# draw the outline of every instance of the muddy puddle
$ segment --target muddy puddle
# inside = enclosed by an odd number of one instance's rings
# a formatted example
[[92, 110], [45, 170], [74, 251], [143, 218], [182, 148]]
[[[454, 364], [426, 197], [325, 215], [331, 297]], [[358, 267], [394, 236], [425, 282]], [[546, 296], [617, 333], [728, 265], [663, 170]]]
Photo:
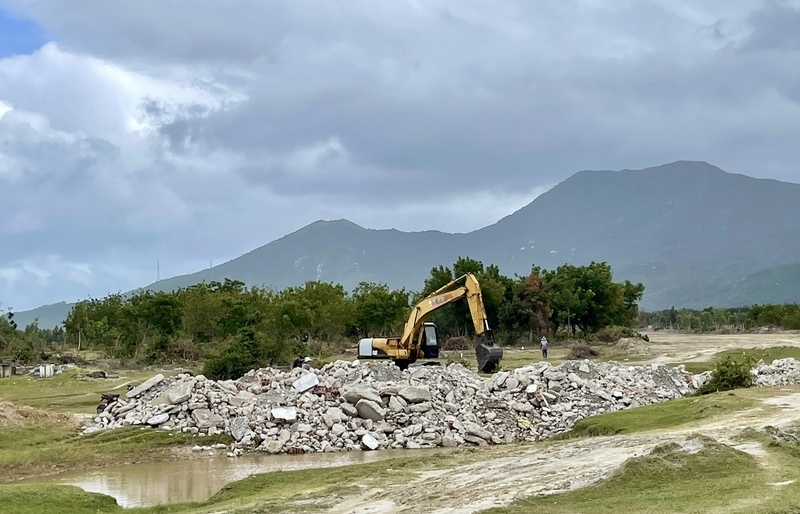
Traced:
[[221, 453], [211, 456], [174, 461], [127, 465], [77, 473], [66, 473], [38, 480], [37, 483], [51, 483], [77, 486], [88, 492], [95, 492], [114, 497], [119, 505], [125, 507], [141, 507], [161, 504], [200, 501], [206, 500], [227, 484], [245, 478], [249, 475], [277, 471], [330, 467], [373, 462], [390, 458], [429, 455], [443, 449], [427, 449], [423, 450], [403, 450], [359, 451], [289, 455], [247, 454], [237, 458], [230, 458]]

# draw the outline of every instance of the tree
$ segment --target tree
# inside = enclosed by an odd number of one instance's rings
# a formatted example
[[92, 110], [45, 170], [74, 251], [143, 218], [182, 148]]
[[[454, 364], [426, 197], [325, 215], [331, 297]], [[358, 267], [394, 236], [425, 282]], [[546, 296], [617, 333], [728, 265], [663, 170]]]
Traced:
[[404, 289], [392, 291], [384, 284], [361, 282], [355, 289], [352, 296], [354, 304], [354, 322], [358, 333], [364, 336], [373, 335], [383, 335], [396, 334], [402, 331], [404, 322], [409, 312], [409, 293]]

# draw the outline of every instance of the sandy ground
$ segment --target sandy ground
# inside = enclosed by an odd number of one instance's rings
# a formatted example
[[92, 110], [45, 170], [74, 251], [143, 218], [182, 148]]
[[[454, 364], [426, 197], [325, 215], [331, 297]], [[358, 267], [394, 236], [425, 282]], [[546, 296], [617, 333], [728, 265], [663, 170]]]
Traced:
[[[800, 392], [795, 388], [775, 388], [775, 396], [764, 400], [761, 406], [702, 424], [646, 434], [598, 437], [549, 445], [529, 445], [498, 447], [492, 456], [480, 462], [423, 474], [412, 483], [365, 491], [359, 496], [349, 498], [331, 508], [329, 512], [344, 514], [369, 514], [425, 512], [439, 514], [466, 514], [493, 507], [505, 505], [518, 498], [549, 494], [584, 487], [608, 476], [628, 459], [648, 453], [657, 445], [669, 442], [683, 442], [693, 434], [703, 434], [762, 459], [766, 456], [760, 445], [737, 443], [733, 437], [746, 427], [782, 426], [800, 422]], [[703, 361], [721, 351], [737, 348], [751, 348], [781, 346], [800, 346], [800, 333], [730, 335], [705, 335], [691, 336], [659, 332], [651, 335], [652, 362], [689, 361]]]
[[658, 332], [645, 332], [651, 340], [648, 346], [653, 356], [648, 362], [700, 362], [709, 360], [714, 354], [731, 349], [762, 348], [786, 346], [800, 347], [800, 332], [779, 332], [767, 334], [741, 334], [723, 335], [709, 334], [695, 335], [679, 334], [660, 331]]

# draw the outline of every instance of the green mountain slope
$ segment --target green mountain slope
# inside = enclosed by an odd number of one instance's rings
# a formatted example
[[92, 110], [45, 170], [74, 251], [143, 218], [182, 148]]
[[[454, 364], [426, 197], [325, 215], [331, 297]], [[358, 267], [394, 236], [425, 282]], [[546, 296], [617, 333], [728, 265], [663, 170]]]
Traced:
[[[551, 269], [566, 262], [577, 264], [606, 260], [615, 268], [616, 278], [642, 281], [647, 287], [641, 307], [652, 309], [679, 307], [733, 306], [759, 303], [800, 301], [798, 283], [800, 256], [800, 185], [731, 174], [704, 162], [681, 161], [642, 170], [578, 172], [523, 208], [492, 225], [467, 234], [365, 229], [346, 220], [316, 222], [217, 267], [152, 283], [149, 289], [164, 290], [228, 278], [279, 289], [314, 279], [340, 283], [350, 290], [361, 281], [371, 281], [418, 290], [432, 267], [440, 264], [449, 265], [459, 256], [468, 256], [498, 265], [506, 275], [527, 274], [533, 264]], [[34, 319], [39, 309], [17, 314], [20, 320]]]

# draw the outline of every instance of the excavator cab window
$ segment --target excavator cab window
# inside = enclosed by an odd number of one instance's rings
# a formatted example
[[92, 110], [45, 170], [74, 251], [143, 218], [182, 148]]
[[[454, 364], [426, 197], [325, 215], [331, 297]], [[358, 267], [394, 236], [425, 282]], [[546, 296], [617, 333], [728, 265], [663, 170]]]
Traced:
[[421, 344], [423, 353], [425, 358], [438, 358], [439, 352], [438, 336], [435, 324], [431, 323], [425, 323], [423, 327], [423, 335]]

